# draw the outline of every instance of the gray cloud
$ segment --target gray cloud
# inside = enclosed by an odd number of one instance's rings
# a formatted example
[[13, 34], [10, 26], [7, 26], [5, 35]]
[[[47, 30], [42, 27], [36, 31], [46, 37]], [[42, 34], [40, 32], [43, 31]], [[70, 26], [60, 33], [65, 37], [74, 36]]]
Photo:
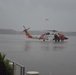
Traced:
[[[32, 30], [37, 29], [37, 30], [50, 29], [56, 29], [62, 31], [60, 30], [65, 31], [63, 30], [68, 31], [75, 31], [76, 29], [76, 20], [75, 22], [76, 18], [76, 0], [0, 0], [0, 28], [4, 28], [22, 30], [22, 26], [25, 25], [27, 27], [31, 27]], [[47, 21], [44, 19], [49, 18], [49, 20]]]

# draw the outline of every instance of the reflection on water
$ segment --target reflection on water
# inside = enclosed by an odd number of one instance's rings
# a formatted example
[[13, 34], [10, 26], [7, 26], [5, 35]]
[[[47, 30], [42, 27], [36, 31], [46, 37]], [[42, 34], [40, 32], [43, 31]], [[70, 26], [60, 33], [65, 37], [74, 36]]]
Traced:
[[41, 42], [40, 45], [41, 49], [45, 51], [49, 51], [50, 49], [50, 42], [46, 41], [45, 42]]
[[50, 51], [52, 48], [53, 51], [62, 50], [67, 46], [65, 46], [67, 43], [67, 41], [59, 42], [46, 41], [45, 42], [43, 41], [25, 41], [25, 43], [24, 47], [25, 47], [24, 49], [25, 51], [29, 51], [33, 49], [38, 48], [45, 51]]
[[46, 42], [42, 41], [25, 41], [25, 51], [29, 51], [29, 50], [33, 49], [37, 48], [35, 49], [39, 48], [40, 50], [49, 51], [50, 49], [50, 42], [44, 41]]
[[68, 42], [66, 41], [62, 41], [60, 42], [54, 42], [53, 49], [55, 51], [60, 50], [64, 50], [65, 49]]
[[55, 51], [64, 49], [65, 47], [64, 46], [64, 42], [54, 42], [55, 46], [54, 44], [53, 49]]
[[25, 51], [28, 51], [36, 48], [37, 50], [37, 48], [41, 50], [42, 51], [49, 51], [54, 50], [52, 51], [64, 50], [66, 47], [68, 42], [67, 41], [61, 42], [46, 41], [45, 42], [43, 41], [25, 41]]
[[24, 50], [26, 51], [30, 50], [31, 46], [31, 41], [25, 41], [25, 46]]
[[64, 46], [53, 46], [53, 50], [55, 51], [64, 49]]

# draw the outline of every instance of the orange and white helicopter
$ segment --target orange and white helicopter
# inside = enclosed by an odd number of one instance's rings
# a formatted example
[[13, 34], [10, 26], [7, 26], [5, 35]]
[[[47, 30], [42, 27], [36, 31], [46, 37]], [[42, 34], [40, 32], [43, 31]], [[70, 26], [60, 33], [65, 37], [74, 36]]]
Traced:
[[[39, 37], [35, 36], [32, 36], [28, 31], [28, 29], [31, 29], [29, 28], [26, 29], [24, 25], [23, 28], [24, 26], [24, 30], [22, 31], [24, 31], [26, 36], [27, 36], [27, 38], [33, 39], [37, 39], [45, 41], [45, 40], [49, 40], [50, 35], [55, 35], [54, 36], [53, 40], [56, 42], [57, 40], [59, 43], [60, 39], [62, 41], [69, 39], [61, 33], [55, 30], [48, 30], [46, 31], [51, 31], [40, 35]], [[52, 33], [50, 34], [50, 32], [54, 32]]]
[[22, 31], [24, 31], [26, 36], [27, 36], [27, 38], [33, 39], [37, 39], [45, 41], [45, 40], [49, 40], [49, 37], [50, 33], [49, 32], [42, 34], [38, 37], [36, 36], [32, 36], [28, 31], [28, 29], [31, 29], [29, 28], [26, 29], [24, 25], [23, 28], [24, 26], [24, 30]]

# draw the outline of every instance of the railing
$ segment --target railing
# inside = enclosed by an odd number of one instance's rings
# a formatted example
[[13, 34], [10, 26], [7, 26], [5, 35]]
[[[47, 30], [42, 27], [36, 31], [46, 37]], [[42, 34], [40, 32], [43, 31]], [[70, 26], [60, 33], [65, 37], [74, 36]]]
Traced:
[[22, 65], [12, 60], [8, 59], [7, 59], [12, 67], [13, 69], [13, 75], [25, 75], [25, 67]]

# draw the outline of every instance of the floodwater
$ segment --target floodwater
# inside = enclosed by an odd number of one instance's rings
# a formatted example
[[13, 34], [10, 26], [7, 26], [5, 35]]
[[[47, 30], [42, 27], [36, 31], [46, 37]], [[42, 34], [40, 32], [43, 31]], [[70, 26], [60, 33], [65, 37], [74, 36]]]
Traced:
[[25, 35], [1, 35], [0, 33], [0, 52], [2, 52], [6, 54], [6, 57], [19, 63], [23, 65], [24, 66], [25, 66], [26, 71], [37, 71], [41, 74], [39, 75], [76, 75], [76, 36], [68, 36], [69, 39], [67, 41], [56, 43], [52, 40], [43, 42], [43, 41], [40, 40], [28, 39], [25, 38]]

